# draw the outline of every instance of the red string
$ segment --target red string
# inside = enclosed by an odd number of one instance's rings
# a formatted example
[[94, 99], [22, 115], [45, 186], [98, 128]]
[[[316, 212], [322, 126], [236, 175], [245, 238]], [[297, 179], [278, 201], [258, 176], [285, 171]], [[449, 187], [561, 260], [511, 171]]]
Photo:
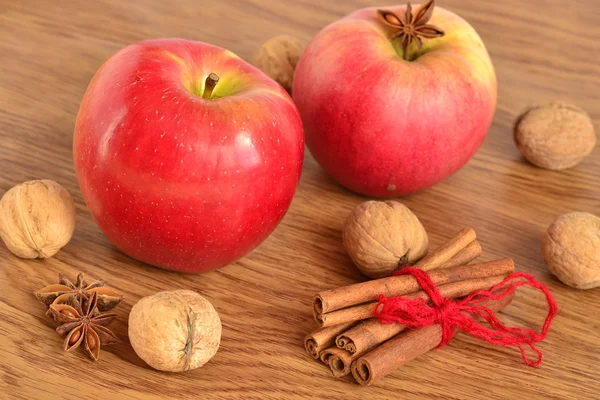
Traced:
[[[534, 343], [541, 341], [547, 336], [552, 320], [558, 311], [558, 307], [548, 288], [536, 280], [530, 275], [523, 273], [513, 273], [502, 282], [487, 290], [480, 290], [460, 300], [443, 299], [437, 287], [425, 271], [411, 267], [407, 267], [393, 274], [400, 275], [410, 274], [414, 276], [419, 284], [430, 297], [432, 305], [422, 298], [390, 297], [380, 295], [378, 304], [375, 310], [375, 315], [383, 324], [398, 323], [414, 328], [429, 326], [435, 324], [440, 324], [442, 329], [442, 339], [437, 348], [443, 347], [451, 341], [457, 328], [462, 330], [481, 340], [500, 346], [516, 346], [520, 351], [524, 362], [528, 365], [538, 367], [542, 362], [542, 352], [535, 347]], [[543, 292], [547, 299], [549, 310], [542, 328], [540, 332], [522, 328], [513, 328], [504, 326], [490, 309], [480, 304], [485, 299], [500, 300], [516, 290], [519, 286], [530, 286]], [[527, 358], [524, 345], [529, 346], [537, 355], [537, 360], [532, 361]], [[475, 321], [471, 315], [476, 315], [487, 321], [489, 327]]]

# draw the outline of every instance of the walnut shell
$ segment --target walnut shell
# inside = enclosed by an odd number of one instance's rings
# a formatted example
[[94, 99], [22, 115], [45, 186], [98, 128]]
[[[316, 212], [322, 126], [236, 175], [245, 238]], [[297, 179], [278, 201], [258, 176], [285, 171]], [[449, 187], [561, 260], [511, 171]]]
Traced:
[[48, 258], [57, 253], [59, 249], [68, 243], [72, 236], [75, 224], [75, 208], [71, 195], [59, 184], [50, 180], [37, 180], [23, 183], [16, 186], [7, 191], [0, 201], [0, 237], [12, 253], [19, 257], [32, 259], [37, 258]]
[[592, 120], [585, 111], [576, 106], [560, 103], [551, 103], [546, 105], [533, 108], [521, 116], [515, 126], [514, 136], [518, 149], [528, 161], [539, 167], [554, 170], [566, 169], [574, 166], [591, 153], [596, 143], [596, 136]]
[[558, 217], [548, 229], [543, 241], [543, 254], [549, 270], [560, 280], [567, 285], [580, 289], [590, 289], [600, 286], [600, 218], [591, 214], [583, 212], [573, 212]]
[[351, 258], [362, 273], [372, 278], [378, 278], [389, 276], [400, 266], [413, 264], [422, 258], [427, 254], [429, 242], [426, 231], [416, 216], [404, 204], [394, 201], [367, 201], [353, 210], [346, 220], [343, 231], [343, 243]]
[[220, 318], [210, 302], [197, 293], [189, 290], [164, 291], [142, 298], [138, 303], [134, 305], [130, 312], [128, 333], [131, 345], [140, 358], [153, 368], [164, 371], [177, 372], [194, 369], [202, 366], [216, 354], [220, 343], [222, 328]]
[[294, 72], [299, 59], [304, 49], [304, 45], [301, 41], [294, 37], [285, 35], [279, 35], [269, 40], [262, 45], [254, 57], [254, 65], [261, 70], [278, 83], [289, 93], [291, 93]]

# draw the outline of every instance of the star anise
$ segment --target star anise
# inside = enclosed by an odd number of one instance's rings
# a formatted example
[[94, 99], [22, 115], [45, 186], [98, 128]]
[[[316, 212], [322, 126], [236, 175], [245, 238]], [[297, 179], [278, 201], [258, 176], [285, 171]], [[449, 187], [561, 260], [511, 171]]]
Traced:
[[83, 343], [85, 352], [95, 361], [98, 360], [101, 345], [106, 345], [118, 342], [119, 340], [106, 326], [115, 319], [118, 315], [114, 313], [107, 314], [103, 314], [98, 310], [97, 305], [98, 296], [96, 292], [92, 292], [91, 296], [85, 299], [81, 304], [75, 295], [67, 294], [61, 296], [54, 302], [50, 305], [48, 312], [53, 319], [60, 324], [55, 330], [62, 336], [65, 337], [64, 346], [64, 350], [70, 351], [78, 347]]
[[423, 45], [423, 39], [431, 39], [443, 36], [444, 32], [440, 29], [432, 25], [426, 23], [431, 19], [435, 5], [435, 1], [431, 0], [421, 6], [413, 15], [411, 3], [407, 4], [405, 16], [401, 18], [391, 11], [383, 10], [377, 10], [383, 22], [396, 30], [389, 38], [390, 42], [399, 38], [403, 53], [403, 58], [409, 61], [408, 51], [410, 44], [415, 41], [420, 50]]
[[98, 309], [101, 311], [107, 311], [117, 306], [123, 297], [113, 289], [104, 286], [104, 280], [96, 281], [88, 285], [85, 281], [83, 273], [80, 272], [77, 277], [75, 285], [61, 273], [59, 273], [59, 283], [46, 286], [35, 293], [36, 297], [48, 307], [60, 296], [64, 294], [71, 294], [75, 296], [80, 303], [89, 298], [93, 292], [98, 294]]

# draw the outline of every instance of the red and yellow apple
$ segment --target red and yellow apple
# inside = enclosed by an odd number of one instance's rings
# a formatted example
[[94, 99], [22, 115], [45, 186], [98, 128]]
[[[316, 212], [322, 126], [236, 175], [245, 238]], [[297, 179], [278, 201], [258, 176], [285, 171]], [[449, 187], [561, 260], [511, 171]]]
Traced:
[[159, 39], [137, 43], [118, 52], [98, 70], [85, 93], [76, 122], [74, 138], [74, 158], [77, 175], [85, 201], [101, 229], [114, 244], [131, 257], [160, 267], [187, 272], [199, 272], [221, 267], [241, 257], [265, 239], [279, 223], [289, 206], [298, 183], [303, 163], [304, 139], [301, 119], [289, 95], [273, 80], [229, 51], [207, 44], [176, 39]]
[[[324, 28], [308, 45], [297, 66], [293, 83], [293, 97], [303, 120], [307, 144], [313, 156], [334, 179], [353, 191], [370, 196], [391, 196], [407, 194], [424, 189], [442, 180], [460, 169], [480, 147], [490, 126], [496, 106], [497, 84], [494, 69], [484, 44], [474, 29], [462, 18], [442, 8], [436, 8], [429, 23], [445, 31], [444, 37], [426, 40], [420, 50], [414, 41], [409, 48], [410, 61], [404, 60], [400, 43], [390, 39], [394, 30], [383, 23], [376, 7], [359, 10]], [[405, 14], [405, 6], [383, 8], [400, 16]]]

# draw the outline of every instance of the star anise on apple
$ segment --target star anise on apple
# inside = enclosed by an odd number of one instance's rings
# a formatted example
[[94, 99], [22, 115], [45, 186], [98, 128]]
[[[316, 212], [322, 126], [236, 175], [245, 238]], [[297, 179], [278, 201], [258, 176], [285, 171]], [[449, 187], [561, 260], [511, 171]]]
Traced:
[[55, 330], [62, 336], [65, 337], [64, 346], [64, 350], [70, 351], [82, 345], [85, 351], [94, 361], [98, 360], [101, 345], [106, 345], [118, 342], [119, 340], [106, 326], [119, 316], [114, 313], [102, 313], [97, 309], [98, 294], [94, 291], [90, 296], [84, 299], [83, 303], [80, 303], [76, 296], [71, 294], [64, 294], [58, 297], [50, 306], [47, 314], [60, 324]]
[[97, 293], [98, 301], [97, 307], [101, 311], [107, 311], [117, 306], [122, 299], [122, 295], [110, 288], [105, 286], [104, 280], [99, 280], [89, 284], [84, 280], [84, 276], [81, 272], [77, 275], [77, 279], [74, 284], [61, 273], [59, 273], [59, 283], [46, 286], [35, 293], [36, 297], [48, 307], [54, 302], [56, 298], [64, 294], [71, 294], [75, 296], [80, 303], [91, 296], [92, 293]]
[[390, 11], [384, 10], [378, 10], [379, 15], [384, 23], [396, 30], [388, 40], [393, 41], [399, 39], [403, 52], [403, 59], [409, 60], [408, 50], [411, 43], [415, 41], [420, 50], [423, 45], [423, 39], [431, 39], [440, 37], [444, 35], [444, 31], [432, 25], [426, 23], [431, 19], [435, 5], [435, 0], [430, 0], [423, 5], [413, 14], [411, 3], [407, 4], [405, 16], [402, 18]]

